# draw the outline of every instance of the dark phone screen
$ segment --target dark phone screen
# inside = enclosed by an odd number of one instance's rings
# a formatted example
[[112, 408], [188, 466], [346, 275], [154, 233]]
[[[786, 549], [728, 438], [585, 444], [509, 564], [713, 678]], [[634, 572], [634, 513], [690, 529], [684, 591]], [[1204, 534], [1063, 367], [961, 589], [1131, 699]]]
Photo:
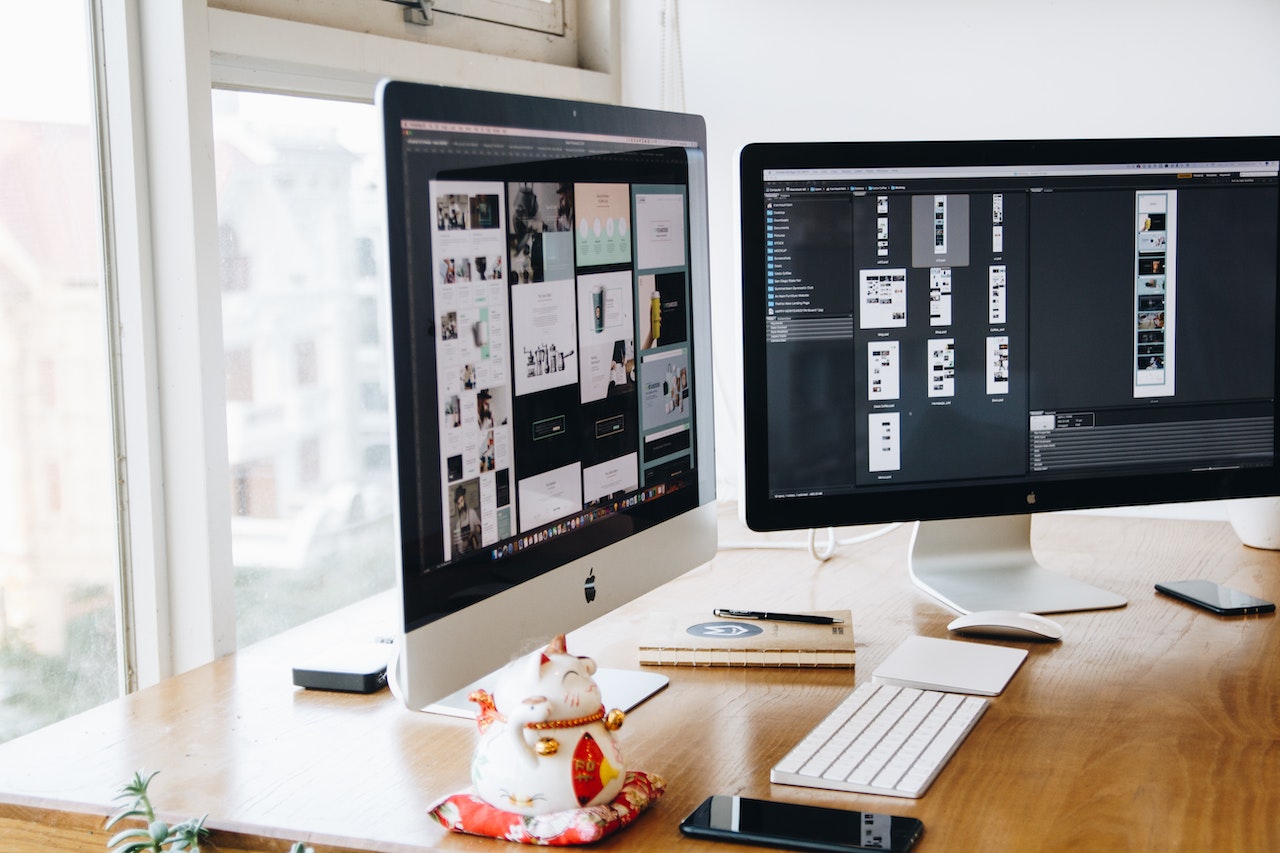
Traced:
[[1184, 581], [1156, 584], [1157, 590], [1205, 607], [1215, 612], [1226, 614], [1238, 614], [1272, 612], [1275, 608], [1274, 604], [1241, 591], [1203, 580]]
[[690, 833], [812, 850], [849, 851], [885, 851], [903, 853], [913, 847], [923, 831], [923, 824], [917, 819], [872, 813], [728, 796], [713, 796], [703, 803], [681, 826]]

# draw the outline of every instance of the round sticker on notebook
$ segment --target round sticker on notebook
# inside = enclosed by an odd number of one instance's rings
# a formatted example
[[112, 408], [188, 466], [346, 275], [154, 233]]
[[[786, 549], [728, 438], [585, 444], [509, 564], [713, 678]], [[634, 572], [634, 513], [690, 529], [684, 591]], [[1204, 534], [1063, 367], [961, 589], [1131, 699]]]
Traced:
[[717, 621], [696, 624], [687, 628], [687, 633], [695, 637], [710, 638], [725, 640], [741, 639], [756, 636], [763, 633], [763, 629], [759, 625], [737, 621]]

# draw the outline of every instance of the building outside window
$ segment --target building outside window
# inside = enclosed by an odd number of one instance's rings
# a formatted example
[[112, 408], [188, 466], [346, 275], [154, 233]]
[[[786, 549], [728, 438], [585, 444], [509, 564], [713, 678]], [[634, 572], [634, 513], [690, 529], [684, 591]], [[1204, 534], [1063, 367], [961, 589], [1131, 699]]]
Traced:
[[51, 0], [32, 4], [6, 4], [0, 20], [0, 170], [0, 742], [119, 696], [121, 688], [116, 611], [118, 551], [104, 293], [97, 147], [85, 5], [77, 0]]
[[319, 99], [216, 90], [213, 94], [219, 229], [222, 239], [223, 327], [229, 393], [227, 407], [229, 464], [233, 474], [232, 548], [236, 574], [237, 643], [242, 645], [393, 586], [395, 560], [390, 465], [370, 465], [368, 447], [389, 447], [388, 372], [380, 314], [385, 308], [385, 284], [376, 247], [384, 244], [377, 118], [373, 106]]

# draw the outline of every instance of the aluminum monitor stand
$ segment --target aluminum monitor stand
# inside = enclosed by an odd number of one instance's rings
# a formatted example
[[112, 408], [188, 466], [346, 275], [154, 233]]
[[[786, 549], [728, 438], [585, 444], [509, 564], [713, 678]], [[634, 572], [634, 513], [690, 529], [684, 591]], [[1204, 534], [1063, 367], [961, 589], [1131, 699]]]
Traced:
[[1031, 515], [1017, 515], [966, 519], [916, 522], [909, 551], [909, 571], [915, 584], [962, 614], [986, 610], [1009, 610], [1042, 614], [1123, 607], [1127, 599], [1045, 568], [1036, 562], [1030, 546]]

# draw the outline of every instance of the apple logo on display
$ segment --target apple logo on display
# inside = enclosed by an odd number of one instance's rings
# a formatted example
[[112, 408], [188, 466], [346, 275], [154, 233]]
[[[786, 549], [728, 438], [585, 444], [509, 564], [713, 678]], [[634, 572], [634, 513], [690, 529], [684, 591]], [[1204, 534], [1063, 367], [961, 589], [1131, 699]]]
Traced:
[[594, 569], [591, 569], [584, 583], [584, 593], [585, 599], [588, 604], [594, 602], [596, 595]]

